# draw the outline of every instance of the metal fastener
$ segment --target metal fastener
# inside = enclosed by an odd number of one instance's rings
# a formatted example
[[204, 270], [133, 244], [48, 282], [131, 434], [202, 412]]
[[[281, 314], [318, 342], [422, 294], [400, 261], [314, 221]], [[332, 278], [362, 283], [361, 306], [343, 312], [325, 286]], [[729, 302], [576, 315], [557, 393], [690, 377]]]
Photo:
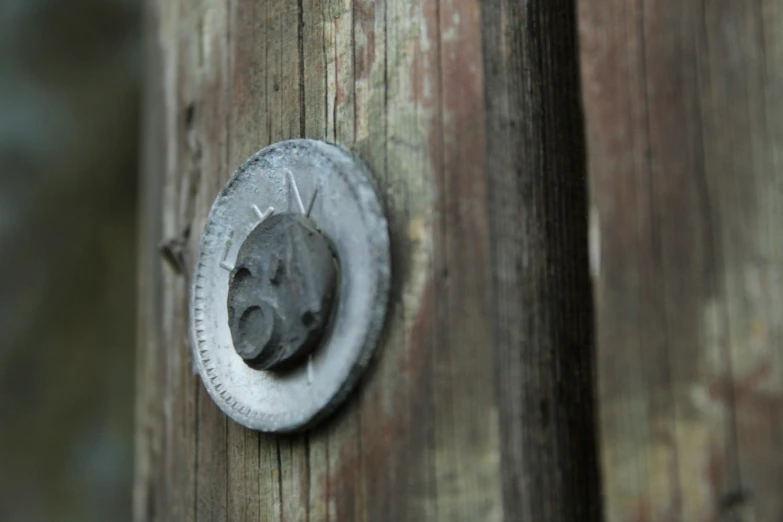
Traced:
[[212, 205], [201, 237], [191, 291], [191, 334], [196, 364], [208, 392], [225, 414], [247, 427], [268, 432], [286, 432], [307, 428], [324, 418], [345, 399], [370, 361], [385, 318], [391, 274], [388, 227], [378, 198], [365, 165], [342, 148], [323, 142], [303, 139], [280, 142], [255, 153], [232, 175]]
[[330, 317], [337, 281], [337, 262], [327, 239], [319, 232], [315, 223], [302, 214], [284, 213], [269, 217], [257, 226], [243, 242], [230, 277], [228, 296], [228, 319], [235, 350], [250, 367], [264, 370], [284, 368], [301, 360], [313, 350], [320, 339]]

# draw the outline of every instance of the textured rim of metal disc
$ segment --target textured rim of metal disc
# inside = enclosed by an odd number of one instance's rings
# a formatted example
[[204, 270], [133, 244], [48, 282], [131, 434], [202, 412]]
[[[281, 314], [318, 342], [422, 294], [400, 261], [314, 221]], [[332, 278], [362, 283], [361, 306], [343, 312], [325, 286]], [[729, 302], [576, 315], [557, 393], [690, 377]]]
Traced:
[[[193, 351], [199, 372], [210, 396], [227, 415], [244, 426], [266, 432], [288, 432], [308, 428], [328, 415], [345, 399], [370, 361], [382, 329], [387, 308], [391, 273], [388, 226], [368, 170], [361, 161], [336, 145], [314, 140], [296, 139], [274, 144], [256, 153], [234, 172], [217, 196], [210, 210], [200, 241], [190, 296], [190, 331]], [[228, 266], [235, 259], [238, 248], [269, 207], [275, 207], [275, 211], [302, 211], [311, 199], [316, 186], [318, 190], [311, 216], [335, 246], [341, 266], [339, 298], [331, 327], [312, 357], [285, 374], [249, 369], [234, 350], [227, 321]]]

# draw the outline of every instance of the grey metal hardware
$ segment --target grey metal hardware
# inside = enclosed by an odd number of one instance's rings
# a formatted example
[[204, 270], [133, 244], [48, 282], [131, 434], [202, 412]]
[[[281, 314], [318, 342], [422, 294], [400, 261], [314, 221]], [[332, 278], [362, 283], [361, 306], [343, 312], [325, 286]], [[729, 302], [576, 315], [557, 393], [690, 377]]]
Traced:
[[366, 167], [358, 159], [335, 145], [313, 140], [298, 139], [276, 143], [255, 154], [230, 177], [213, 204], [203, 231], [192, 282], [190, 327], [196, 364], [209, 394], [228, 416], [250, 428], [268, 432], [285, 432], [308, 428], [334, 410], [345, 398], [369, 362], [381, 330], [386, 312], [391, 273], [388, 226]]

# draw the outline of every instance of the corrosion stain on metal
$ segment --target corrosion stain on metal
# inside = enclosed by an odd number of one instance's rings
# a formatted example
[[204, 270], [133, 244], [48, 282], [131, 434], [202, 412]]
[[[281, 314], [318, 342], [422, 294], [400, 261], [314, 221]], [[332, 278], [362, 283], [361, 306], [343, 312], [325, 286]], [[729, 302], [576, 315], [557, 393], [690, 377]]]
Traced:
[[[347, 395], [368, 363], [381, 331], [386, 311], [390, 281], [390, 260], [388, 226], [366, 167], [349, 153], [334, 145], [319, 141], [299, 139], [277, 143], [255, 154], [232, 175], [213, 203], [201, 238], [191, 292], [191, 334], [197, 366], [210, 396], [227, 415], [249, 428], [270, 432], [288, 432], [308, 427], [332, 412]], [[247, 364], [235, 349], [229, 322], [229, 285], [240, 265], [237, 258], [245, 241], [258, 226], [272, 216], [287, 215], [313, 224], [328, 241], [340, 268], [332, 319], [316, 348], [309, 346], [298, 363], [281, 371], [262, 371]]]

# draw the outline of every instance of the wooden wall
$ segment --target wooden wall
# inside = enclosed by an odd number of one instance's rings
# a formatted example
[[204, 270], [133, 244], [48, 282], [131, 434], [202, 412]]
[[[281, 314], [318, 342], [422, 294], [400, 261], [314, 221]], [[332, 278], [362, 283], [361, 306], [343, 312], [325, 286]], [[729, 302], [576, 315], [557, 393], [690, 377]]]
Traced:
[[620, 522], [663, 521], [783, 521], [783, 194], [783, 4], [775, 0], [733, 1], [579, 1], [582, 81], [590, 182], [591, 270], [595, 289], [602, 475], [607, 520]]
[[[783, 137], [783, 5], [776, 1], [471, 0], [177, 0], [148, 3], [148, 70], [145, 109], [139, 331], [136, 520], [530, 521], [705, 522], [734, 520], [779, 522], [783, 517], [783, 351], [783, 264], [781, 144]], [[193, 373], [186, 331], [189, 267], [207, 211], [219, 187], [247, 156], [271, 142], [299, 136], [327, 139], [352, 149], [371, 166], [390, 217], [394, 276], [392, 303], [379, 356], [357, 392], [333, 418], [309, 433], [274, 438], [245, 430], [220, 414]], [[161, 240], [172, 255], [167, 265], [157, 252]]]
[[[576, 54], [576, 19], [571, 1], [534, 2], [524, 7], [513, 1], [441, 0], [177, 0], [147, 3], [148, 65], [145, 111], [138, 376], [136, 520], [317, 521], [598, 520], [598, 483], [593, 431], [591, 303], [587, 257], [586, 184]], [[352, 149], [370, 165], [388, 212], [391, 227], [394, 281], [391, 307], [378, 359], [358, 390], [335, 417], [309, 433], [287, 437], [260, 436], [230, 421], [218, 411], [193, 373], [186, 330], [189, 267], [210, 203], [231, 172], [252, 153], [272, 142], [300, 136], [330, 140]], [[157, 250], [162, 240], [171, 263], [165, 264]]]

